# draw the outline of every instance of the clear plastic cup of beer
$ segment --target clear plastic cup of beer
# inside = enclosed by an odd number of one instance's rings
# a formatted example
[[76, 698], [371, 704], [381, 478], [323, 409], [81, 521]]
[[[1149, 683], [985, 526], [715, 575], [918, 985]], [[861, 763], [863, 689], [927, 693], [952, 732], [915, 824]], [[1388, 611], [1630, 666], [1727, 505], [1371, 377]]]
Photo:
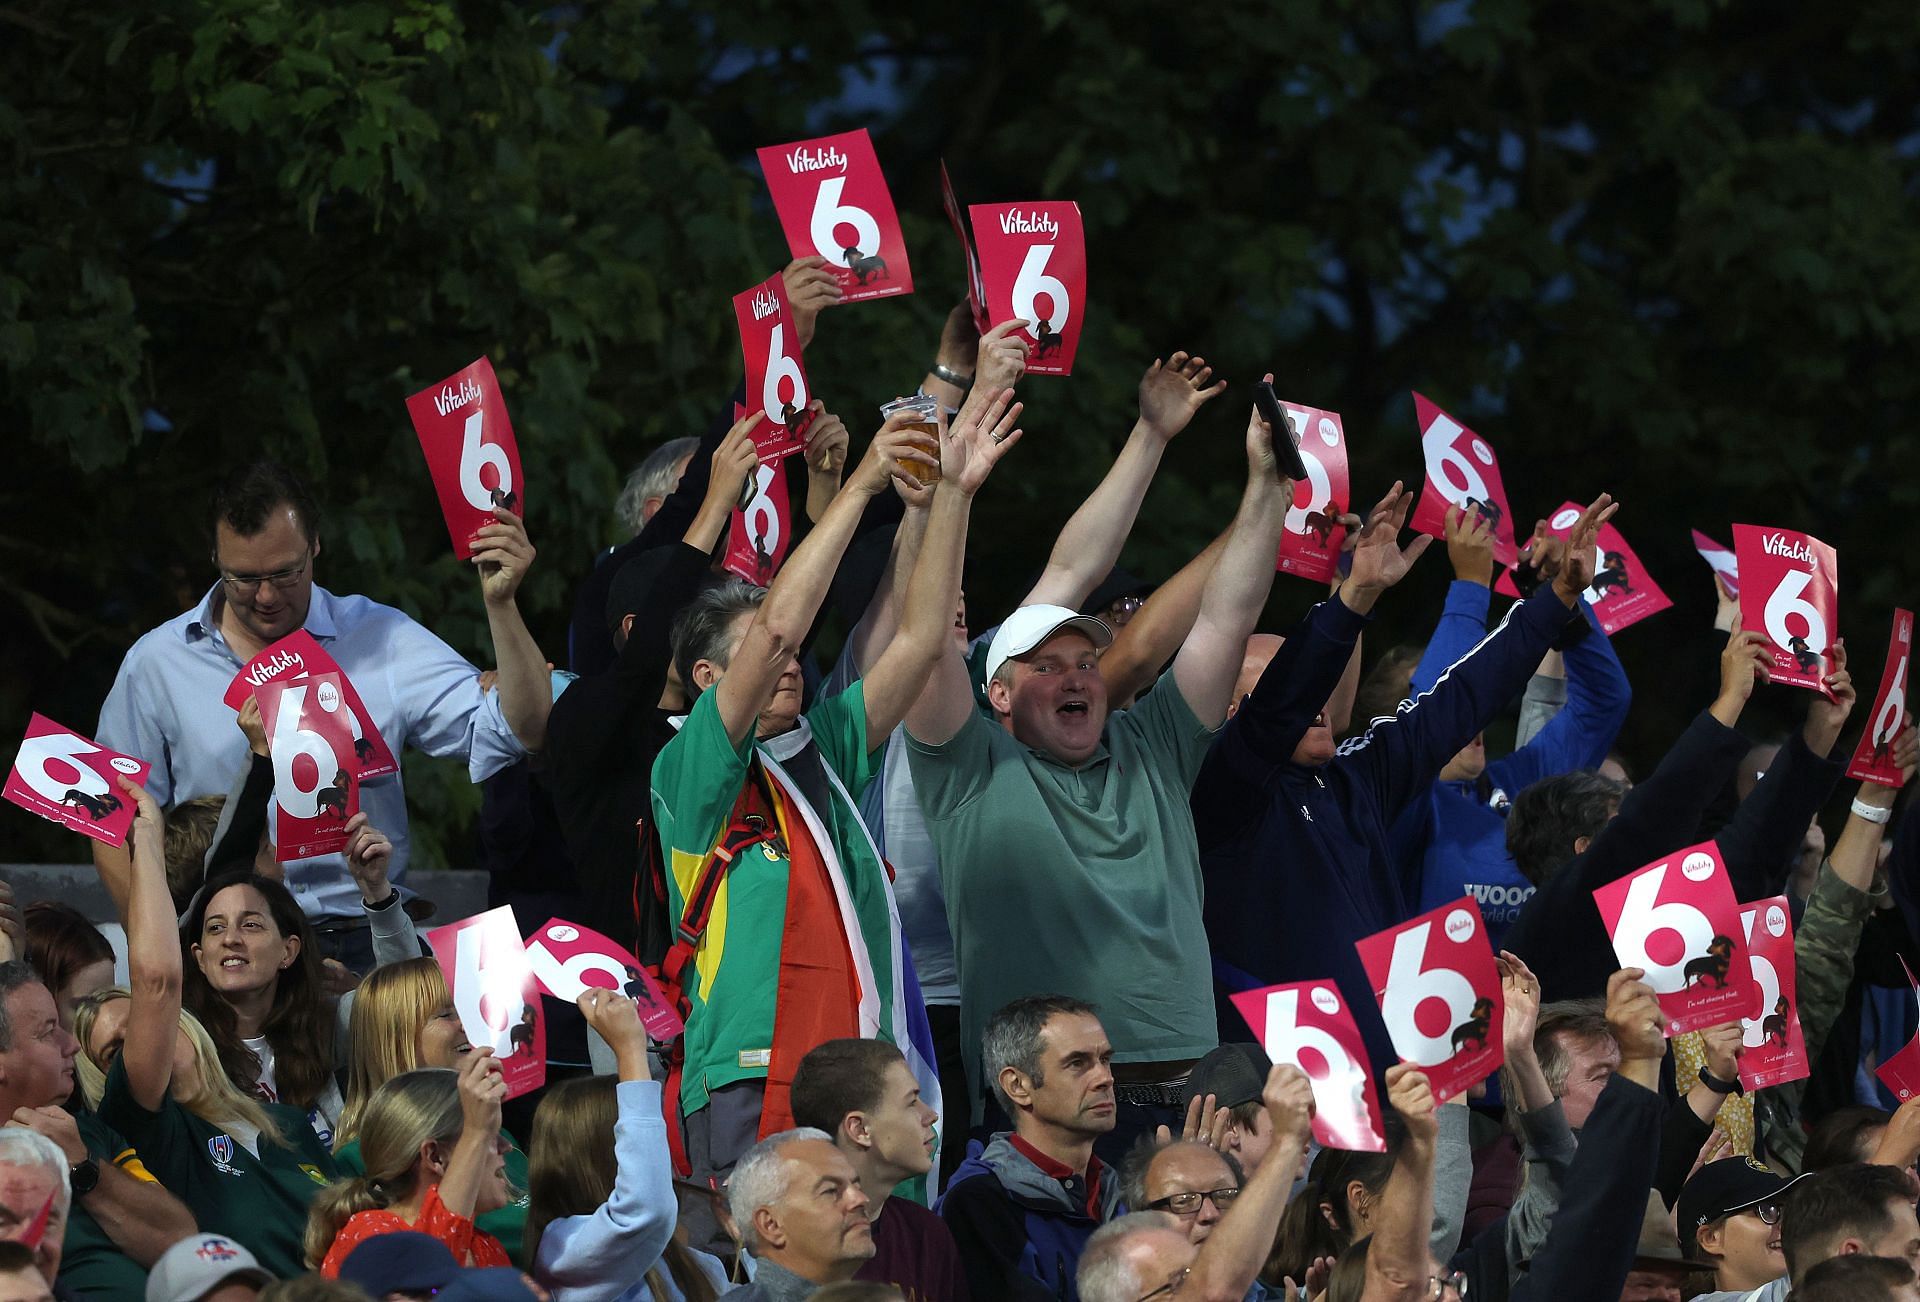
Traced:
[[939, 410], [938, 400], [930, 396], [917, 394], [910, 397], [896, 399], [880, 406], [883, 419], [890, 418], [895, 412], [906, 411], [915, 413], [916, 419], [907, 422], [904, 427], [921, 435], [912, 441], [929, 455], [934, 464], [930, 467], [914, 462], [906, 464], [909, 472], [924, 485], [940, 483]]

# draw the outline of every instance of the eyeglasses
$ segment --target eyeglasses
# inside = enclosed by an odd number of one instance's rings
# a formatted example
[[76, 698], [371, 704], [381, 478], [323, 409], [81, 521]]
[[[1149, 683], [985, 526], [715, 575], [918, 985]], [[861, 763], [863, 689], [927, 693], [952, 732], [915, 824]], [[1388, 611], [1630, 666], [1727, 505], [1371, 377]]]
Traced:
[[[261, 584], [269, 584], [277, 589], [284, 590], [294, 588], [307, 572], [313, 559], [313, 554], [310, 548], [305, 557], [297, 566], [270, 574], [251, 576], [231, 575], [221, 568], [220, 576], [229, 593], [236, 597], [245, 597], [255, 592]], [[215, 563], [218, 568], [218, 559], [216, 555]]]
[[1771, 1226], [1779, 1224], [1782, 1213], [1782, 1208], [1777, 1202], [1767, 1201], [1742, 1209], [1741, 1214], [1750, 1213], [1756, 1215], [1764, 1224]]
[[1180, 1192], [1149, 1202], [1148, 1208], [1184, 1217], [1198, 1214], [1203, 1200], [1210, 1199], [1218, 1210], [1224, 1212], [1242, 1192], [1238, 1187], [1222, 1187], [1213, 1190]]
[[1468, 1278], [1463, 1272], [1454, 1271], [1430, 1277], [1427, 1298], [1437, 1301], [1445, 1296], [1449, 1290], [1463, 1302], [1468, 1292]]
[[1137, 1302], [1149, 1302], [1153, 1299], [1176, 1296], [1193, 1269], [1189, 1266], [1181, 1268], [1171, 1277], [1167, 1283], [1142, 1296]]

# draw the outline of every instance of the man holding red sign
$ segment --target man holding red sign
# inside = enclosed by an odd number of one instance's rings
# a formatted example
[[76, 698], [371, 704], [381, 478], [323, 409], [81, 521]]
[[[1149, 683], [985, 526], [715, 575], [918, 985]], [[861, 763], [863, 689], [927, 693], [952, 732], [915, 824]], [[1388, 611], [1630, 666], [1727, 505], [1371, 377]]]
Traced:
[[[406, 743], [431, 755], [464, 757], [476, 783], [543, 744], [552, 691], [545, 659], [522, 620], [514, 597], [535, 555], [518, 516], [496, 507], [495, 522], [479, 530], [474, 555], [499, 672], [498, 689], [482, 691], [477, 669], [425, 628], [398, 610], [359, 596], [336, 596], [314, 582], [322, 542], [317, 506], [304, 484], [285, 468], [265, 461], [237, 468], [216, 492], [209, 529], [218, 580], [198, 606], [144, 635], [129, 652], [100, 713], [101, 744], [156, 761], [144, 785], [163, 805], [227, 792], [248, 767], [248, 742], [222, 698], [237, 672], [267, 646], [302, 627], [319, 642], [358, 689], [376, 730], [396, 750]], [[333, 956], [360, 970], [372, 963], [372, 944], [353, 879], [339, 853], [290, 862], [286, 880]], [[367, 782], [361, 790], [364, 811], [392, 838], [391, 879], [403, 882], [409, 851], [407, 807], [401, 776], [397, 774]], [[95, 860], [118, 900], [125, 900], [126, 852], [101, 846]]]
[[[1770, 651], [1760, 634], [1736, 630], [1721, 656], [1721, 687], [1715, 699], [1678, 740], [1652, 775], [1629, 791], [1597, 774], [1576, 771], [1539, 782], [1520, 793], [1508, 815], [1507, 843], [1519, 872], [1537, 887], [1507, 935], [1507, 947], [1532, 966], [1556, 999], [1596, 994], [1615, 964], [1613, 951], [1591, 893], [1682, 846], [1699, 842], [1707, 795], [1725, 787], [1749, 744], [1735, 728], [1755, 687], [1769, 678]], [[1780, 891], [1790, 855], [1840, 776], [1841, 764], [1830, 756], [1855, 699], [1843, 647], [1835, 645], [1835, 671], [1824, 678], [1831, 696], [1812, 700], [1806, 722], [1716, 839], [1737, 897], [1764, 898]]]
[[865, 1035], [907, 1047], [910, 1014], [898, 915], [885, 870], [850, 795], [873, 778], [877, 743], [899, 723], [947, 646], [972, 498], [1020, 432], [1013, 427], [1021, 409], [1008, 392], [977, 396], [943, 440], [941, 475], [898, 635], [858, 682], [801, 714], [797, 648], [811, 625], [863, 509], [898, 474], [910, 476], [925, 456], [901, 416], [890, 418], [837, 498], [767, 591], [732, 585], [704, 593], [684, 614], [675, 637], [675, 660], [693, 705], [654, 766], [652, 801], [667, 879], [668, 909], [682, 936], [663, 966], [687, 1000], [687, 1030], [666, 1090], [676, 1126], [684, 1118], [684, 1168], [703, 1178], [725, 1173], [755, 1139], [792, 1126], [787, 1093], [804, 1054], [823, 1039]]
[[1274, 656], [1253, 690], [1214, 742], [1191, 802], [1206, 874], [1206, 916], [1218, 993], [1330, 974], [1349, 997], [1375, 1063], [1397, 1060], [1385, 1026], [1364, 993], [1372, 987], [1352, 944], [1411, 916], [1408, 886], [1388, 841], [1390, 820], [1431, 786], [1444, 765], [1524, 687], [1544, 652], [1574, 616], [1579, 596], [1590, 581], [1591, 537], [1614, 509], [1605, 494], [1588, 507], [1575, 531], [1587, 544], [1575, 548], [1550, 585], [1513, 607], [1496, 631], [1440, 677], [1431, 691], [1336, 752], [1324, 713], [1378, 597], [1401, 580], [1431, 540], [1420, 536], [1403, 550], [1398, 540], [1414, 500], [1398, 483], [1372, 510], [1354, 551], [1351, 571], [1333, 598], [1317, 606]]

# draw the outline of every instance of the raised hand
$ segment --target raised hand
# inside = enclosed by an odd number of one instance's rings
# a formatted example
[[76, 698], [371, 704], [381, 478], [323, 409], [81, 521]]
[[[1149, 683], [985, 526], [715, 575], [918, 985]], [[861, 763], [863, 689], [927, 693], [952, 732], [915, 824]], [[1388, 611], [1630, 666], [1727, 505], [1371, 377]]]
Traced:
[[1311, 1132], [1311, 1122], [1316, 1109], [1310, 1078], [1295, 1065], [1284, 1063], [1272, 1066], [1262, 1091], [1262, 1104], [1271, 1122], [1276, 1139], [1292, 1138], [1303, 1146]]
[[702, 511], [729, 511], [751, 500], [747, 479], [760, 465], [760, 457], [752, 435], [763, 414], [755, 410], [744, 416], [731, 427], [715, 448], [710, 459], [710, 476]]
[[1770, 645], [1762, 635], [1756, 632], [1742, 630], [1737, 621], [1720, 658], [1721, 678], [1720, 690], [1710, 710], [1714, 717], [1725, 726], [1733, 727], [1757, 683], [1768, 683], [1771, 677], [1772, 655]]
[[131, 826], [127, 844], [134, 870], [149, 869], [164, 874], [165, 860], [164, 847], [165, 819], [158, 805], [143, 787], [123, 775], [116, 779], [120, 788], [135, 804], [135, 816]]
[[888, 483], [896, 477], [903, 478], [916, 490], [926, 485], [915, 475], [915, 467], [932, 467], [935, 463], [932, 454], [924, 447], [924, 432], [908, 427], [923, 418], [916, 412], [901, 410], [889, 415], [874, 437], [846, 487], [872, 495], [884, 491]]
[[1025, 372], [1030, 346], [1027, 340], [1018, 333], [1029, 324], [1025, 319], [1015, 318], [995, 326], [979, 338], [978, 347], [978, 364], [973, 394], [993, 394], [1016, 383]]
[[949, 313], [945, 319], [935, 357], [939, 363], [964, 376], [973, 376], [978, 364], [978, 351], [981, 337], [975, 324], [969, 300], [963, 298]]
[[1505, 1008], [1503, 1035], [1506, 1059], [1510, 1061], [1534, 1058], [1534, 1039], [1541, 1000], [1539, 980], [1521, 959], [1509, 952], [1501, 951], [1496, 959], [1504, 995]]
[[502, 1066], [490, 1047], [479, 1047], [470, 1052], [458, 1067], [458, 1089], [463, 1121], [463, 1135], [470, 1133], [491, 1137], [497, 1135], [501, 1127], [501, 1108], [506, 1098], [507, 1090]]
[[[1208, 1094], [1204, 1096], [1196, 1095], [1189, 1101], [1179, 1139], [1184, 1142], [1198, 1142], [1223, 1152], [1232, 1124], [1231, 1109], [1218, 1106], [1216, 1095]], [[1164, 1145], [1175, 1140], [1171, 1128], [1164, 1123], [1156, 1128], [1156, 1143]]]
[[1352, 596], [1366, 605], [1348, 602], [1358, 613], [1365, 613], [1378, 593], [1400, 581], [1433, 540], [1430, 535], [1418, 535], [1403, 549], [1397, 540], [1414, 503], [1414, 494], [1397, 481], [1393, 487], [1369, 513], [1366, 525], [1358, 532], [1349, 577], [1342, 586], [1344, 600]]
[[1409, 1138], [1430, 1147], [1437, 1137], [1437, 1117], [1435, 1100], [1428, 1078], [1414, 1064], [1400, 1063], [1388, 1069], [1385, 1076], [1390, 1104], [1406, 1124]]
[[1826, 756], [1836, 743], [1857, 699], [1857, 693], [1847, 666], [1847, 650], [1843, 640], [1835, 640], [1827, 651], [1831, 669], [1822, 679], [1827, 692], [1814, 698], [1809, 706], [1803, 734], [1806, 744], [1815, 755]]
[[1200, 408], [1227, 389], [1225, 380], [1207, 386], [1213, 370], [1199, 357], [1191, 357], [1184, 352], [1175, 352], [1164, 364], [1157, 358], [1140, 381], [1138, 392], [1141, 423], [1163, 440], [1171, 440], [1185, 428]]
[[1666, 1018], [1651, 987], [1644, 981], [1645, 971], [1635, 968], [1626, 968], [1615, 972], [1609, 977], [1605, 1016], [1614, 1039], [1619, 1043], [1623, 1061], [1659, 1061], [1666, 1053]]
[[1445, 514], [1446, 546], [1456, 579], [1490, 587], [1495, 569], [1493, 532], [1487, 519], [1480, 511], [1467, 511], [1456, 505], [1450, 505]]
[[1702, 1046], [1705, 1057], [1705, 1069], [1716, 1079], [1727, 1082], [1737, 1081], [1739, 1074], [1739, 1061], [1744, 1052], [1742, 1022], [1735, 1020], [1705, 1029], [1702, 1033]]
[[838, 280], [827, 268], [827, 260], [819, 255], [794, 259], [782, 272], [783, 285], [793, 314], [800, 346], [804, 349], [814, 338], [819, 311], [839, 302], [842, 296]]
[[1553, 591], [1565, 606], [1571, 607], [1590, 586], [1594, 577], [1598, 529], [1617, 512], [1617, 504], [1608, 494], [1602, 493], [1585, 508], [1567, 538], [1565, 555], [1558, 572], [1553, 578]]
[[810, 474], [836, 476], [845, 469], [850, 441], [850, 436], [843, 420], [823, 410], [809, 427], [803, 452]]
[[251, 753], [263, 757], [269, 757], [270, 751], [261, 710], [256, 697], [249, 694], [238, 712], [238, 725], [247, 739]]
[[1716, 610], [1714, 626], [1717, 630], [1731, 633], [1738, 620], [1739, 607], [1738, 598], [1728, 589], [1724, 576], [1717, 571], [1712, 574], [1716, 598]]
[[371, 824], [366, 813], [362, 810], [346, 823], [347, 842], [344, 851], [349, 870], [360, 890], [364, 902], [369, 905], [380, 905], [394, 893], [387, 876], [393, 848], [389, 837]]
[[480, 573], [484, 598], [491, 606], [511, 603], [537, 554], [528, 537], [522, 517], [497, 505], [493, 510], [495, 522], [484, 526], [477, 532], [472, 562]]
[[956, 418], [941, 446], [942, 483], [968, 496], [975, 494], [998, 462], [1019, 440], [1024, 431], [1016, 426], [1024, 405], [1015, 401], [1012, 388], [1005, 388], [983, 401], [970, 401]]

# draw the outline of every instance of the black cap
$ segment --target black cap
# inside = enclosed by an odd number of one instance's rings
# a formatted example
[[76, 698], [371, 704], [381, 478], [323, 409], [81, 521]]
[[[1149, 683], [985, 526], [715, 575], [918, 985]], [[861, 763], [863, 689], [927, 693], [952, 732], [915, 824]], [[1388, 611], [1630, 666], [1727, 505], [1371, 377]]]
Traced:
[[1750, 1157], [1730, 1157], [1707, 1163], [1684, 1185], [1676, 1205], [1678, 1231], [1683, 1245], [1691, 1250], [1697, 1227], [1778, 1198], [1801, 1177], [1789, 1181]]
[[1272, 1064], [1260, 1046], [1251, 1043], [1224, 1044], [1205, 1055], [1192, 1069], [1180, 1092], [1180, 1106], [1184, 1112], [1193, 1098], [1213, 1094], [1219, 1107], [1232, 1107], [1261, 1099]]
[[366, 1239], [346, 1256], [338, 1272], [340, 1279], [359, 1286], [372, 1296], [383, 1297], [390, 1293], [423, 1293], [448, 1286], [461, 1274], [460, 1266], [443, 1240], [418, 1231], [394, 1231]]

